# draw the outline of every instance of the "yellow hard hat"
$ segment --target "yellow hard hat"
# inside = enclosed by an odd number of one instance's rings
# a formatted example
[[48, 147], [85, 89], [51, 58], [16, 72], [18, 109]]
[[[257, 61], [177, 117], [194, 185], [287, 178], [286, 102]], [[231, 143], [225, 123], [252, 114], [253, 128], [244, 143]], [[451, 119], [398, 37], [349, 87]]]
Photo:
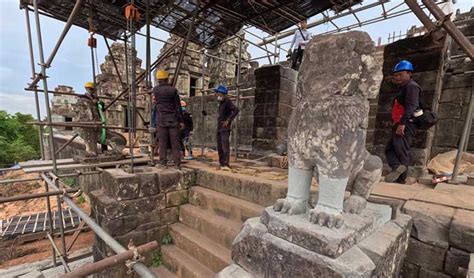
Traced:
[[158, 70], [156, 74], [156, 76], [157, 80], [161, 80], [168, 79], [169, 75], [168, 72], [167, 72], [163, 70]]
[[92, 82], [86, 82], [84, 86], [86, 88], [94, 88], [94, 83]]
[[185, 101], [181, 101], [180, 104], [183, 108], [184, 107], [188, 105], [187, 104]]

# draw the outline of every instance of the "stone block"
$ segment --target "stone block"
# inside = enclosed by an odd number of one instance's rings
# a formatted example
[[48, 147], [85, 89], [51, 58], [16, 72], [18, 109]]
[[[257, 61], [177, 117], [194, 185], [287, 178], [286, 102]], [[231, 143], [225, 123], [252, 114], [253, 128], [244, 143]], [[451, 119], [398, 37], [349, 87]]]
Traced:
[[442, 248], [436, 247], [429, 244], [424, 243], [413, 238], [410, 238], [405, 261], [430, 270], [437, 271], [439, 272], [443, 270], [444, 264], [445, 255], [447, 250]]
[[336, 258], [348, 250], [354, 245], [377, 228], [376, 223], [378, 216], [374, 214], [369, 210], [365, 210], [362, 215], [348, 214], [343, 214], [344, 220], [344, 225], [339, 229], [331, 229], [317, 225], [308, 225], [309, 221], [306, 215], [295, 215], [291, 216], [274, 211], [272, 207], [268, 207], [263, 212], [261, 218], [262, 223], [267, 227], [269, 233], [292, 243], [319, 254], [327, 256], [332, 258]]
[[187, 189], [195, 184], [196, 180], [196, 174], [194, 170], [188, 169], [179, 170], [171, 169], [166, 169], [159, 172], [158, 175], [158, 179], [160, 186], [160, 192], [165, 193], [169, 192], [183, 189]]
[[140, 182], [140, 190], [139, 197], [150, 196], [156, 195], [160, 193], [160, 188], [157, 173], [153, 172], [149, 172], [147, 173], [142, 173], [136, 174], [139, 176]]
[[169, 207], [182, 205], [186, 203], [188, 203], [188, 190], [181, 190], [179, 191], [173, 191], [166, 194], [166, 206]]
[[160, 220], [163, 225], [168, 224], [172, 224], [176, 222], [178, 222], [179, 212], [178, 207], [168, 207], [170, 208], [163, 209], [159, 211], [160, 216]]
[[238, 265], [236, 264], [231, 264], [216, 275], [216, 278], [254, 278], [254, 276]]
[[253, 218], [246, 221], [241, 231], [234, 241], [232, 253], [233, 261], [252, 274], [256, 277], [369, 277], [375, 267], [372, 261], [357, 247], [352, 248], [336, 259], [334, 260], [303, 248], [273, 235], [267, 232], [266, 227], [260, 222], [258, 218]]
[[365, 254], [369, 256], [376, 266], [375, 271], [371, 274], [377, 277], [388, 277], [394, 274], [397, 276], [398, 271], [396, 268], [401, 265], [406, 247], [408, 243], [408, 233], [404, 232], [410, 228], [405, 226], [403, 229], [392, 221], [390, 221], [365, 239], [357, 245]]
[[474, 211], [470, 211], [466, 210], [458, 209], [455, 214], [452, 221], [449, 233], [449, 240], [450, 244], [462, 250], [464, 250], [470, 253], [474, 253]]
[[470, 256], [470, 260], [468, 269], [468, 273], [467, 278], [474, 278], [474, 253], [471, 253]]
[[401, 277], [406, 278], [418, 278], [419, 276], [420, 267], [416, 265], [405, 261], [403, 264], [403, 267], [401, 271]]
[[451, 247], [448, 251], [444, 268], [444, 272], [454, 277], [459, 277], [461, 278], [466, 277], [468, 266], [469, 266], [470, 254], [461, 250]]
[[104, 170], [103, 175], [103, 186], [108, 194], [119, 200], [125, 200], [134, 199], [139, 197], [140, 189], [140, 180], [138, 176], [134, 174], [127, 173], [122, 169], [115, 168], [113, 169], [108, 169]]
[[444, 119], [460, 118], [462, 114], [462, 106], [460, 105], [450, 103], [446, 103], [444, 104], [439, 106], [438, 110], [438, 114], [439, 118]]
[[166, 207], [166, 202], [165, 195], [161, 194], [149, 197], [144, 197], [131, 200], [118, 201], [105, 194], [104, 190], [99, 190], [91, 192], [91, 205], [94, 211], [105, 216], [109, 219], [113, 219], [126, 216], [134, 215], [139, 213], [148, 212], [164, 208]]
[[434, 271], [424, 268], [420, 268], [419, 277], [420, 278], [449, 278], [452, 277], [441, 272], [438, 272]]
[[449, 244], [449, 227], [455, 212], [455, 209], [449, 207], [410, 200], [411, 201], [406, 202], [402, 210], [407, 214], [413, 217], [413, 227], [412, 236], [423, 242], [443, 248], [448, 248]]

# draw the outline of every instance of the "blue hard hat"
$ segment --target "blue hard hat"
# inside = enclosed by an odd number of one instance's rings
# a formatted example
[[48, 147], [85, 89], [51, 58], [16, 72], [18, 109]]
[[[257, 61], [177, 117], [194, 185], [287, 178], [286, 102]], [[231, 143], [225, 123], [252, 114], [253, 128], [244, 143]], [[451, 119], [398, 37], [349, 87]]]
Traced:
[[226, 86], [222, 85], [219, 85], [218, 87], [214, 89], [214, 92], [221, 93], [225, 95], [229, 94], [228, 93], [228, 90]]
[[406, 60], [403, 60], [396, 64], [393, 70], [393, 74], [394, 73], [402, 71], [410, 71], [410, 72], [414, 70], [412, 63]]

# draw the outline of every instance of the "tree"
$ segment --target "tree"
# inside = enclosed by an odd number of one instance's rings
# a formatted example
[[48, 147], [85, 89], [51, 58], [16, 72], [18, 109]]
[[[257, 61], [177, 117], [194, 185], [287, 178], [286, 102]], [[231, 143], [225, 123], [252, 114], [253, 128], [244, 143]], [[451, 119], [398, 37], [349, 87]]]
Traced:
[[28, 125], [27, 122], [35, 120], [32, 116], [28, 114], [17, 113], [13, 115], [7, 113], [6, 111], [0, 110], [0, 167], [8, 167], [20, 161], [24, 161], [32, 159], [36, 159], [40, 157], [40, 147], [37, 126]]

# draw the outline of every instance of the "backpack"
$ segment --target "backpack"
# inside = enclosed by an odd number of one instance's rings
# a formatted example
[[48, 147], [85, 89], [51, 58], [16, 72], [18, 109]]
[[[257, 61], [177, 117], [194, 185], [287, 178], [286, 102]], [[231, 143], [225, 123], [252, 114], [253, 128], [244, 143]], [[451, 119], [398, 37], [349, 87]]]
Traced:
[[[427, 130], [429, 129], [436, 124], [438, 120], [438, 116], [436, 112], [433, 112], [429, 110], [424, 109], [421, 100], [419, 105], [420, 109], [416, 111], [415, 112], [413, 116], [410, 120], [414, 123], [417, 128], [421, 130]], [[419, 114], [418, 116], [416, 115]]]

